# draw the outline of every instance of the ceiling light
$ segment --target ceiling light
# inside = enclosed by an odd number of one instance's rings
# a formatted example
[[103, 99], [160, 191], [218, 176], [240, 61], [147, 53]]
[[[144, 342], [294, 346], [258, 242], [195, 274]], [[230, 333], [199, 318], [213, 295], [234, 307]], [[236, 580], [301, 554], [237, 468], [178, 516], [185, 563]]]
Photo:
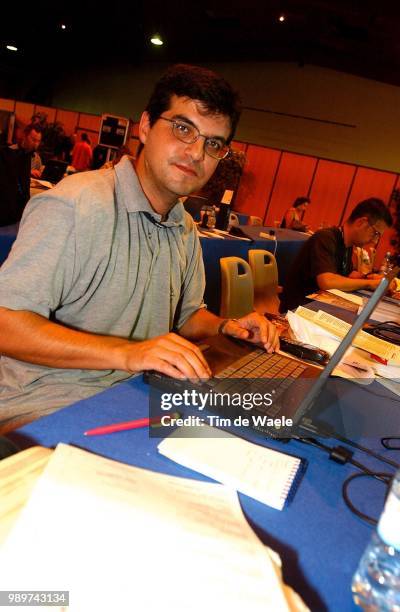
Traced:
[[280, 22], [284, 22], [285, 21], [285, 17], [283, 14], [279, 16], [279, 20]]
[[18, 51], [18, 48], [12, 45], [6, 45], [6, 48], [11, 51]]
[[160, 46], [164, 44], [162, 39], [160, 35], [157, 33], [152, 36], [150, 40], [152, 44], [156, 46]]
[[66, 25], [65, 24], [61, 24], [61, 29], [65, 30], [66, 29]]

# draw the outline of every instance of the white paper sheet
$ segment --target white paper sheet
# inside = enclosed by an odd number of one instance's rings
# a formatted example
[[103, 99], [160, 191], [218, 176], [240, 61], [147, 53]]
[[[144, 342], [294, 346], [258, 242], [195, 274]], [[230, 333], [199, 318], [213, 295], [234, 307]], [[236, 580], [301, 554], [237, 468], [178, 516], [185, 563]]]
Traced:
[[0, 551], [0, 588], [4, 590], [70, 590], [70, 612], [129, 611], [204, 612], [208, 610], [228, 610], [232, 612], [276, 610], [285, 611], [290, 609], [270, 557], [243, 517], [236, 495], [223, 486], [177, 478], [121, 464], [66, 445], [59, 445], [48, 463], [19, 519]]

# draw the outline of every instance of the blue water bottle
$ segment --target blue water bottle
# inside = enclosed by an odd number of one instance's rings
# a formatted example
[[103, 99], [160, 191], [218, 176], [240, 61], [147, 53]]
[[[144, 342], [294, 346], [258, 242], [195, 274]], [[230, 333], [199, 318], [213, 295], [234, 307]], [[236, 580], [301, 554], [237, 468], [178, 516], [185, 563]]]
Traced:
[[379, 520], [377, 528], [361, 559], [357, 570], [353, 578], [352, 587], [354, 601], [363, 609], [370, 612], [400, 612], [400, 469], [394, 476], [389, 494], [387, 498], [383, 512]]

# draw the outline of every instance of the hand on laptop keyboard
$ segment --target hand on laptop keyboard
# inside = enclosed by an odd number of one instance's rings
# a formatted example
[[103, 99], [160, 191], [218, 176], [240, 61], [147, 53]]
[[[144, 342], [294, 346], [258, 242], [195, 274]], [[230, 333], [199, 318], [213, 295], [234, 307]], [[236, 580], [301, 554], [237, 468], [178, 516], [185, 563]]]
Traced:
[[174, 333], [170, 333], [140, 342], [130, 343], [127, 345], [128, 351], [126, 358], [127, 365], [126, 369], [131, 372], [137, 372], [149, 370], [154, 370], [176, 379], [189, 379], [193, 380], [208, 379], [211, 375], [211, 371], [200, 349], [189, 341], [182, 337]]
[[223, 328], [223, 334], [254, 343], [263, 345], [266, 351], [270, 353], [279, 349], [279, 332], [276, 326], [261, 315], [256, 312], [253, 312], [239, 319], [229, 319]]

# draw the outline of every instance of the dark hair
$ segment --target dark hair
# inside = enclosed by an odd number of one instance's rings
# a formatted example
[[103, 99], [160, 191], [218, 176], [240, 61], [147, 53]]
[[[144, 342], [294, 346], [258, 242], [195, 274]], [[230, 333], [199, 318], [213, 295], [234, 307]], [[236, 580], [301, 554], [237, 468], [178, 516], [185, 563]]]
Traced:
[[375, 198], [370, 198], [360, 202], [356, 205], [347, 221], [351, 223], [362, 217], [367, 217], [370, 222], [373, 223], [381, 219], [388, 227], [392, 227], [393, 221], [391, 215], [387, 207], [382, 200]]
[[234, 135], [241, 111], [239, 97], [227, 81], [212, 71], [201, 67], [182, 64], [176, 64], [168, 69], [156, 84], [146, 108], [152, 126], [164, 111], [169, 109], [171, 96], [174, 95], [200, 101], [207, 113], [224, 115], [230, 118], [231, 130], [227, 143], [231, 141]]
[[81, 140], [87, 142], [89, 144], [90, 144], [90, 140], [87, 133], [81, 133]]
[[29, 135], [31, 131], [35, 131], [41, 134], [43, 133], [43, 130], [41, 126], [36, 124], [28, 124], [23, 130], [25, 135]]
[[296, 208], [303, 204], [307, 204], [311, 203], [311, 202], [310, 198], [304, 196], [304, 197], [297, 197], [293, 204], [293, 207]]

